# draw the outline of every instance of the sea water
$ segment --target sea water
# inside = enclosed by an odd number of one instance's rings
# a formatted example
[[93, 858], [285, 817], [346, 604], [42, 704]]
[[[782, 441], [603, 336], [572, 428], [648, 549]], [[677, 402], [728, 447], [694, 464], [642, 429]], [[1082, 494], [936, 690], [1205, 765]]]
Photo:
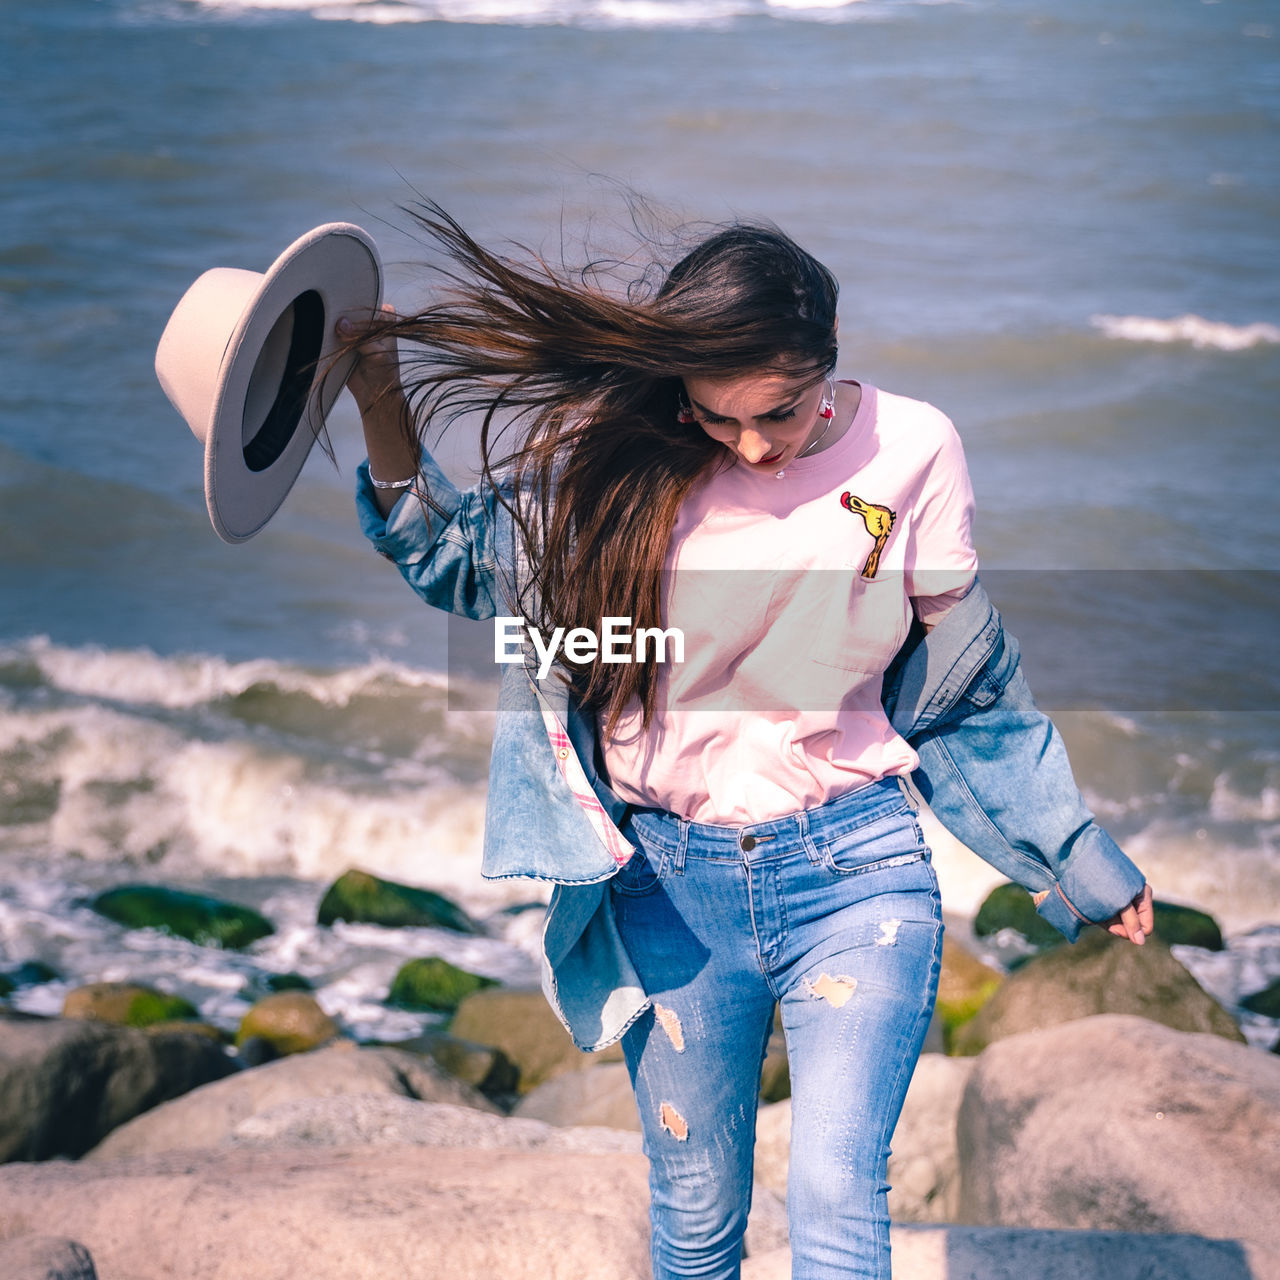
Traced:
[[[447, 629], [363, 543], [349, 493], [361, 450], [353, 406], [341, 400], [330, 420], [336, 467], [316, 451], [279, 517], [247, 546], [223, 546], [204, 513], [200, 449], [154, 381], [153, 350], [172, 306], [198, 273], [215, 265], [264, 270], [288, 242], [321, 221], [355, 220], [379, 240], [393, 303], [421, 301], [423, 250], [402, 207], [426, 193], [487, 241], [513, 240], [573, 261], [583, 242], [620, 256], [637, 251], [629, 220], [638, 193], [668, 221], [771, 218], [824, 259], [842, 281], [840, 374], [935, 402], [957, 422], [975, 483], [984, 582], [1022, 642], [1031, 683], [1061, 726], [1086, 798], [1167, 898], [1212, 910], [1229, 935], [1225, 954], [1180, 953], [1228, 1004], [1280, 974], [1280, 679], [1273, 651], [1280, 598], [1278, 219], [1280, 77], [1274, 9], [1248, 0], [958, 2], [737, 0], [274, 0], [23, 0], [8, 6], [0, 67], [0, 352], [0, 962], [45, 958], [66, 980], [20, 991], [19, 1005], [54, 1013], [68, 984], [110, 977], [162, 981], [231, 1026], [263, 972], [298, 969], [357, 1034], [398, 1034], [423, 1020], [381, 1006], [392, 972], [406, 955], [436, 953], [506, 981], [534, 981], [539, 885], [481, 881], [478, 870], [491, 716], [450, 684]], [[266, 909], [279, 931], [241, 956], [117, 929], [86, 907], [96, 890], [137, 878], [215, 890]], [[490, 938], [313, 924], [323, 884], [351, 865], [450, 892], [493, 926]], [[1000, 877], [936, 834], [947, 909], [963, 918]], [[445, 466], [466, 481], [475, 459], [464, 429], [439, 443]], [[1250, 1038], [1270, 1044], [1277, 1025], [1250, 1019]]]

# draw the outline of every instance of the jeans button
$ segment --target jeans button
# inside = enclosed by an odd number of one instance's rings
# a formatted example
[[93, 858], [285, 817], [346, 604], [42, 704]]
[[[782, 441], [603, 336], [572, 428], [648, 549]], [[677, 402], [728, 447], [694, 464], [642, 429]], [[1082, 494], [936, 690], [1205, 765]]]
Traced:
[[741, 849], [748, 852], [754, 849], [757, 843], [755, 837], [750, 835], [746, 835], [741, 838], [740, 845]]

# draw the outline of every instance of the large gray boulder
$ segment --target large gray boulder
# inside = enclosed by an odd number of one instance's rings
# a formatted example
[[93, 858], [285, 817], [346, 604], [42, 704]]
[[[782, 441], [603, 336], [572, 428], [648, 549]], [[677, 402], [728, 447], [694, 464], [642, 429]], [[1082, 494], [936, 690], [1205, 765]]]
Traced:
[[563, 1128], [531, 1119], [510, 1118], [456, 1105], [429, 1102], [384, 1093], [298, 1099], [274, 1106], [239, 1123], [224, 1140], [230, 1145], [280, 1148], [284, 1146], [400, 1146], [464, 1147], [468, 1149], [549, 1150], [641, 1153], [640, 1134], [601, 1127]]
[[10, 1013], [0, 1016], [0, 1161], [43, 1160], [58, 1156], [79, 1157], [118, 1126], [154, 1106], [236, 1071], [235, 1064], [217, 1043], [196, 1031], [147, 1031], [90, 1020], [34, 1017]]
[[432, 1060], [406, 1051], [384, 1048], [359, 1048], [347, 1041], [332, 1046], [278, 1060], [203, 1087], [150, 1112], [116, 1130], [86, 1156], [86, 1160], [109, 1159], [220, 1145], [242, 1121], [270, 1108], [301, 1099], [357, 1094], [388, 1094], [456, 1104], [492, 1113], [498, 1109], [477, 1091], [445, 1074]]
[[511, 1114], [560, 1126], [589, 1125], [639, 1131], [640, 1121], [626, 1065], [622, 1063], [606, 1063], [599, 1066], [558, 1076], [540, 1085], [522, 1098]]
[[0, 1241], [0, 1275], [6, 1280], [98, 1280], [94, 1264], [88, 1250], [79, 1242], [62, 1237], [32, 1234]]
[[754, 1176], [757, 1183], [785, 1199], [788, 1169], [791, 1122], [791, 1102], [789, 1098], [775, 1103], [761, 1105], [757, 1111], [756, 1140], [754, 1152]]
[[465, 1040], [430, 1026], [411, 1039], [383, 1042], [383, 1045], [429, 1056], [449, 1075], [475, 1087], [491, 1098], [502, 1099], [514, 1093], [519, 1072], [502, 1051], [494, 1047]]
[[[896, 1224], [891, 1229], [894, 1280], [1164, 1280], [1280, 1280], [1280, 1259], [1260, 1248], [1236, 1241], [1210, 1240], [1195, 1236], [1105, 1232], [1010, 1229], [972, 1226], [932, 1226]], [[742, 1280], [791, 1280], [790, 1251], [782, 1249], [746, 1260], [742, 1268]]]
[[1032, 959], [1007, 978], [971, 1020], [953, 1030], [950, 1043], [953, 1053], [974, 1055], [1003, 1037], [1099, 1014], [1133, 1014], [1181, 1031], [1208, 1032], [1243, 1044], [1246, 1039], [1232, 1018], [1196, 981], [1157, 934], [1140, 947], [1095, 929], [1086, 931], [1075, 945], [1058, 947]]
[[559, 1075], [622, 1059], [621, 1046], [616, 1044], [598, 1053], [588, 1054], [578, 1050], [550, 1007], [540, 989], [500, 987], [475, 992], [461, 1002], [449, 1028], [454, 1036], [500, 1049], [519, 1070], [518, 1091], [522, 1094]]
[[[973, 1060], [952, 1058], [929, 1052], [919, 1058], [892, 1141], [888, 1170], [890, 1215], [897, 1222], [943, 1222], [955, 1219], [959, 1201], [959, 1170], [956, 1143], [956, 1119]], [[759, 1108], [754, 1172], [758, 1183], [781, 1196], [785, 1196], [789, 1154], [791, 1099]]]
[[286, 1148], [247, 1147], [165, 1154], [126, 1160], [8, 1166], [0, 1169], [0, 1198], [6, 1222], [69, 1235], [89, 1247], [101, 1275], [139, 1280], [385, 1280], [389, 1277], [443, 1276], [463, 1280], [649, 1280], [646, 1161], [638, 1154], [390, 1146]]
[[753, 1197], [743, 1244], [743, 1257], [753, 1257], [783, 1249], [788, 1246], [789, 1228], [785, 1199], [757, 1182], [753, 1189]]
[[888, 1171], [890, 1216], [897, 1221], [916, 1223], [955, 1222], [959, 1206], [959, 1164], [956, 1140], [956, 1122], [964, 1092], [973, 1067], [973, 1061], [930, 1052], [919, 1057], [892, 1140]]
[[1280, 1252], [1280, 1058], [1214, 1035], [1183, 1033], [1133, 1016], [1105, 1015], [1001, 1040], [982, 1053], [963, 1097], [958, 1124], [961, 1177], [961, 1220], [981, 1224], [1122, 1231], [1177, 1232], [1237, 1239]]

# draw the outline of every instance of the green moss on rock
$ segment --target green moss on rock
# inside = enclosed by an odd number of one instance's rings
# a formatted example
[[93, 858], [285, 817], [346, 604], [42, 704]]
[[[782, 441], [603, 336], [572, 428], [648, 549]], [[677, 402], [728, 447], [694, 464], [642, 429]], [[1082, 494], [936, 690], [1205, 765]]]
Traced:
[[453, 1012], [466, 997], [477, 991], [497, 984], [494, 980], [464, 970], [439, 957], [425, 957], [411, 960], [402, 966], [395, 976], [386, 1003], [409, 1009]]
[[1154, 931], [1169, 945], [1192, 945], [1219, 952], [1225, 948], [1220, 928], [1213, 917], [1202, 911], [1196, 909], [1155, 900], [1153, 904], [1154, 912]]
[[974, 932], [981, 937], [992, 935], [1005, 928], [1012, 928], [1035, 946], [1045, 949], [1065, 942], [1063, 935], [1036, 912], [1034, 901], [1029, 891], [1017, 884], [1011, 882], [995, 887], [983, 902], [974, 920]]
[[88, 1019], [135, 1027], [146, 1027], [165, 1022], [196, 1018], [199, 1012], [191, 1003], [181, 997], [137, 984], [105, 982], [88, 984], [68, 992], [64, 1002], [62, 1013], [64, 1017]]
[[975, 1056], [995, 1040], [1099, 1014], [1132, 1014], [1180, 1031], [1213, 1034], [1242, 1044], [1246, 1040], [1231, 1016], [1203, 989], [1173, 955], [1157, 933], [1138, 946], [1093, 927], [1082, 932], [1076, 945], [1054, 948], [1035, 957], [1008, 977], [973, 1019], [958, 1028], [951, 1039], [950, 1052]]
[[391, 927], [442, 927], [469, 934], [478, 934], [482, 930], [460, 907], [439, 893], [382, 879], [364, 871], [353, 869], [346, 872], [328, 888], [320, 904], [317, 918], [320, 925], [330, 925], [339, 920], [376, 924]]
[[241, 948], [274, 932], [274, 927], [266, 918], [252, 909], [207, 895], [155, 885], [138, 884], [119, 887], [100, 894], [92, 903], [93, 910], [129, 928], [153, 928], [203, 945], [230, 949]]
[[313, 996], [302, 991], [287, 991], [267, 996], [255, 1003], [245, 1015], [236, 1033], [235, 1042], [238, 1047], [253, 1039], [265, 1041], [279, 1056], [308, 1051], [339, 1036], [339, 1027], [321, 1008]]

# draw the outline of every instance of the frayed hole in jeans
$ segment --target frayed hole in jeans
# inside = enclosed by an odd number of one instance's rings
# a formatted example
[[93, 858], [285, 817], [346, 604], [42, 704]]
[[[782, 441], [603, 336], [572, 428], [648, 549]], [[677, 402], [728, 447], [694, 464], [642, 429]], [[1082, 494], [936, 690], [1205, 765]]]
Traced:
[[835, 1008], [840, 1008], [850, 1000], [857, 985], [856, 979], [848, 976], [833, 977], [824, 973], [815, 980], [805, 980], [804, 985], [805, 991], [811, 998], [824, 1000]]
[[682, 1142], [687, 1140], [689, 1131], [687, 1121], [670, 1103], [665, 1101], [660, 1104], [659, 1115], [661, 1127], [678, 1141]]
[[880, 933], [876, 941], [877, 946], [890, 946], [896, 943], [899, 930], [902, 924], [902, 919], [893, 918], [879, 923]]
[[654, 1009], [656, 1019], [663, 1029], [675, 1050], [680, 1053], [684, 1052], [685, 1044], [681, 1022], [677, 1014], [672, 1010], [655, 1002]]

